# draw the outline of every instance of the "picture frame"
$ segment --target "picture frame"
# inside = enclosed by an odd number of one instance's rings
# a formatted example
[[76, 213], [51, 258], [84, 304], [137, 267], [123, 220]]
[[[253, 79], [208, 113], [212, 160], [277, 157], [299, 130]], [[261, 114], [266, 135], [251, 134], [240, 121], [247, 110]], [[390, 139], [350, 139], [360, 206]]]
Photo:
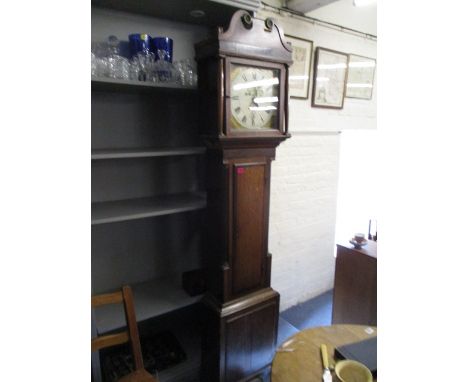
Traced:
[[313, 41], [289, 35], [285, 35], [286, 41], [291, 43], [293, 51], [293, 63], [289, 68], [289, 95], [291, 98], [308, 99], [309, 95], [311, 69], [313, 46]]
[[372, 99], [376, 63], [375, 59], [363, 56], [352, 54], [348, 54], [348, 74], [346, 88], [346, 98], [355, 98], [368, 100]]
[[314, 107], [318, 107], [338, 109], [342, 109], [344, 105], [344, 101], [346, 88], [347, 76], [348, 54], [341, 52], [321, 47], [317, 47], [315, 51], [312, 100], [310, 104]]

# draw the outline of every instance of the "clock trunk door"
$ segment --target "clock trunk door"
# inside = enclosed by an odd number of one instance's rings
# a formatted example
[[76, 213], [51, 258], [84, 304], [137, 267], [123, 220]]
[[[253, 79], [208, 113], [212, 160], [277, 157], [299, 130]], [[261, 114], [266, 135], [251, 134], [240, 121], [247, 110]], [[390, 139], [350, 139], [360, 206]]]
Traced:
[[233, 234], [232, 247], [233, 255], [231, 260], [232, 274], [232, 294], [236, 295], [263, 287], [265, 282], [265, 265], [267, 250], [266, 242], [268, 222], [269, 178], [269, 163], [236, 163], [233, 167]]

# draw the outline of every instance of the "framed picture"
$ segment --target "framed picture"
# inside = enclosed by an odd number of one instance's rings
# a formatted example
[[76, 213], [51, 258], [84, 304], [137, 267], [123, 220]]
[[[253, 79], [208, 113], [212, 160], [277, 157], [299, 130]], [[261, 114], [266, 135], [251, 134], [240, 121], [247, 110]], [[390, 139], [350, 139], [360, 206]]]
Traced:
[[376, 60], [371, 58], [350, 54], [348, 56], [348, 73], [346, 89], [346, 97], [351, 98], [356, 98], [370, 100], [372, 97], [373, 86], [375, 69], [376, 65]]
[[344, 53], [324, 48], [316, 48], [314, 64], [314, 75], [312, 99], [312, 106], [339, 109], [343, 108], [347, 75], [347, 67], [348, 55]]
[[286, 41], [291, 43], [293, 51], [293, 63], [289, 69], [289, 93], [290, 97], [295, 98], [307, 99], [309, 95], [311, 62], [312, 60], [313, 42], [308, 40], [303, 39], [287, 35], [285, 35]]

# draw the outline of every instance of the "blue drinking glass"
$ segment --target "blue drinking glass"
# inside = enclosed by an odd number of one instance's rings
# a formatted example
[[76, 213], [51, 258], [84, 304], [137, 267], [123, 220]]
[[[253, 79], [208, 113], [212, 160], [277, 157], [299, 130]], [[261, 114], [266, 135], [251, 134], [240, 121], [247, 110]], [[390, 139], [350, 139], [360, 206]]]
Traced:
[[151, 37], [147, 34], [130, 34], [129, 37], [129, 45], [130, 57], [134, 57], [135, 56], [140, 52], [146, 53], [150, 52], [150, 47]]
[[171, 38], [167, 37], [156, 37], [151, 39], [151, 49], [154, 54], [156, 58], [156, 60], [160, 60], [160, 56], [159, 52], [162, 51], [164, 52], [163, 59], [168, 62], [172, 63], [173, 55], [173, 41]]

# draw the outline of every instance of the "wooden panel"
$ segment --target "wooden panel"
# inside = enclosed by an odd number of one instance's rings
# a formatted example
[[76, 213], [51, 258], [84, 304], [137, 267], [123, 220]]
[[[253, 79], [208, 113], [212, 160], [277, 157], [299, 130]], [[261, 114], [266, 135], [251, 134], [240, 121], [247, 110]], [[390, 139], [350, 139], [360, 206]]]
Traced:
[[278, 307], [277, 300], [261, 307], [256, 307], [226, 320], [226, 351], [225, 374], [225, 381], [230, 382], [236, 381], [260, 370], [265, 367], [271, 362], [274, 352], [276, 340], [276, 331], [278, 315]]
[[233, 166], [234, 176], [234, 193], [233, 197], [234, 209], [234, 228], [232, 269], [233, 273], [232, 282], [232, 289], [234, 294], [258, 287], [263, 284], [263, 263], [265, 256], [264, 240], [265, 212], [264, 206], [265, 190], [265, 164], [250, 165], [236, 164]]
[[354, 324], [377, 325], [377, 257], [376, 259], [377, 244], [370, 240], [365, 248], [357, 250], [349, 246], [337, 245], [337, 252], [333, 304], [333, 324]]

